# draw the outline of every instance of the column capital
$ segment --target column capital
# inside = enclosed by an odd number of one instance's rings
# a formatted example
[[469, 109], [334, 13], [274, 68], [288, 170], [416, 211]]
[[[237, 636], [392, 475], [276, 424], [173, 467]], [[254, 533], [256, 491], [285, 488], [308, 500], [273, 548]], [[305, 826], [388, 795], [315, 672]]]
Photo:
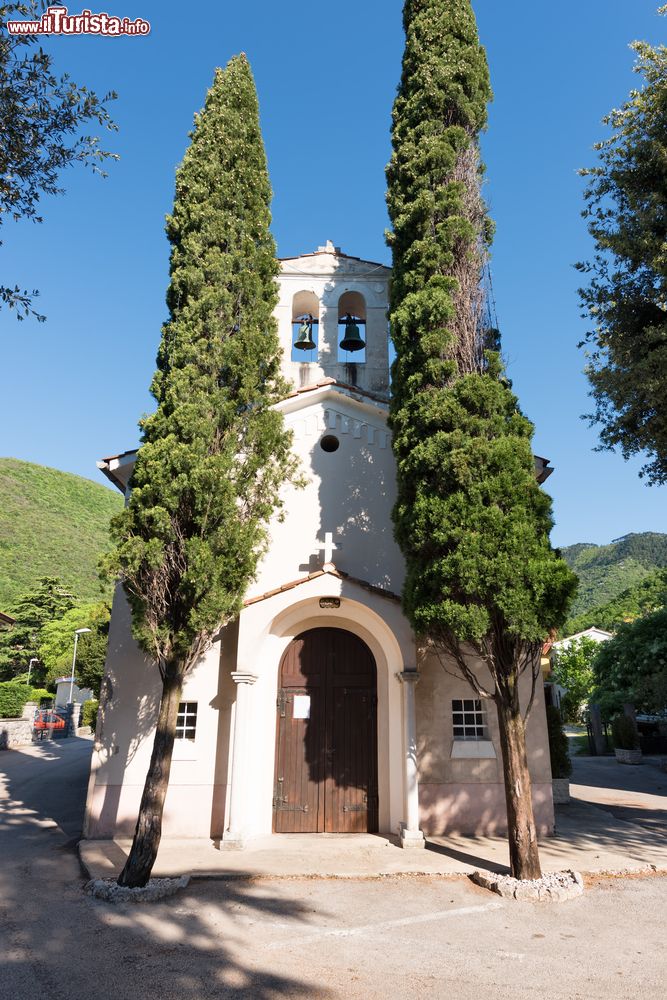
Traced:
[[402, 683], [407, 683], [416, 684], [420, 679], [420, 673], [415, 669], [407, 669], [396, 674], [396, 678]]
[[258, 675], [249, 672], [239, 671], [231, 672], [231, 676], [236, 684], [243, 684], [252, 685], [258, 680]]

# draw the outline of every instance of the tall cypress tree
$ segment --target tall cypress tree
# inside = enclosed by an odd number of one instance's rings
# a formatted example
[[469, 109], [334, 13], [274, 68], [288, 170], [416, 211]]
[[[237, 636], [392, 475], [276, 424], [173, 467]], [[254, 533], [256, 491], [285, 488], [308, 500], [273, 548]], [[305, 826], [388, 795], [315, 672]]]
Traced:
[[237, 615], [266, 541], [266, 523], [279, 505], [279, 488], [294, 472], [289, 435], [273, 405], [286, 391], [279, 374], [279, 344], [273, 311], [277, 301], [275, 244], [270, 233], [270, 189], [253, 77], [244, 54], [216, 73], [203, 110], [196, 118], [189, 148], [177, 173], [174, 209], [166, 224], [172, 246], [168, 294], [169, 318], [163, 329], [152, 390], [158, 409], [142, 421], [142, 443], [138, 453], [129, 503], [112, 524], [116, 546], [109, 563], [121, 578], [131, 606], [134, 636], [161, 673], [162, 691], [153, 750], [131, 851], [118, 883], [137, 887], [147, 883], [157, 853], [183, 681], [221, 626]]
[[[406, 0], [403, 13], [406, 38], [402, 77], [393, 112], [393, 154], [388, 169], [388, 204], [393, 230], [388, 239], [393, 251], [391, 325], [396, 351], [390, 416], [398, 477], [398, 496], [394, 511], [395, 534], [407, 562], [403, 605], [418, 637], [440, 655], [445, 669], [457, 668], [479, 697], [493, 700], [497, 711], [504, 768], [512, 874], [519, 878], [536, 878], [540, 870], [525, 741], [525, 724], [540, 676], [540, 647], [549, 630], [563, 622], [576, 579], [549, 546], [550, 500], [537, 485], [531, 446], [532, 426], [520, 411], [495, 350], [496, 337], [486, 329], [482, 277], [492, 231], [481, 195], [480, 132], [485, 127], [491, 94], [487, 64], [469, 0]], [[519, 681], [526, 671], [531, 677], [531, 692], [521, 705]]]

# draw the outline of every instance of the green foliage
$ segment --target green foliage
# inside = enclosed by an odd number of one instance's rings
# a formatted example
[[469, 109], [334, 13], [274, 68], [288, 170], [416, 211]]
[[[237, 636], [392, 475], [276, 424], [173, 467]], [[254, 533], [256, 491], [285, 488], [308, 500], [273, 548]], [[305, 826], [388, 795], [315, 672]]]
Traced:
[[116, 548], [107, 565], [121, 576], [132, 609], [134, 634], [141, 647], [163, 668], [177, 663], [177, 674], [191, 666], [222, 624], [237, 614], [266, 542], [265, 524], [281, 503], [278, 490], [294, 470], [289, 434], [284, 430], [282, 416], [274, 407], [286, 390], [279, 371], [280, 350], [273, 310], [277, 300], [275, 245], [269, 230], [271, 196], [254, 83], [247, 59], [241, 55], [217, 72], [203, 111], [196, 117], [191, 144], [177, 173], [174, 209], [166, 224], [172, 248], [167, 299], [170, 316], [164, 327], [152, 389], [158, 409], [142, 421], [142, 444], [137, 457], [129, 505], [111, 522]]
[[0, 718], [16, 718], [21, 717], [25, 704], [32, 699], [32, 689], [26, 685], [13, 682], [0, 682]]
[[587, 636], [582, 636], [565, 647], [554, 651], [554, 656], [551, 679], [568, 692], [563, 707], [565, 718], [569, 721], [575, 722], [580, 721], [583, 710], [591, 698], [595, 684], [595, 675], [594, 666], [601, 644]]
[[[44, 577], [38, 581], [38, 586], [19, 599], [13, 610], [13, 616], [16, 620], [14, 626], [9, 630], [0, 632], [0, 678], [6, 679], [26, 671], [32, 658], [39, 658], [38, 653], [41, 631], [46, 623], [61, 616], [73, 607], [74, 600], [71, 594], [64, 589], [60, 580], [53, 577]], [[40, 676], [39, 668], [33, 676]]]
[[404, 608], [418, 636], [429, 636], [452, 650], [465, 641], [479, 647], [496, 638], [513, 664], [520, 643], [539, 644], [551, 628], [563, 622], [575, 580], [549, 547], [550, 501], [536, 482], [531, 446], [532, 426], [519, 410], [496, 355], [485, 353], [483, 315], [465, 289], [480, 288], [492, 229], [481, 200], [478, 137], [486, 122], [486, 106], [491, 96], [487, 67], [470, 2], [407, 1], [404, 14], [406, 41], [402, 78], [393, 113], [393, 154], [388, 169], [388, 207], [394, 231], [389, 240], [393, 253], [391, 327], [397, 355], [393, 370], [391, 422], [398, 475], [398, 497], [394, 512], [395, 534], [407, 562]]
[[654, 532], [629, 534], [603, 546], [582, 543], [564, 548], [560, 554], [579, 577], [579, 589], [572, 607], [572, 616], [563, 628], [562, 634], [568, 635], [592, 625], [607, 627], [595, 618], [582, 626], [580, 617], [593, 609], [612, 601], [625, 591], [639, 584], [658, 568], [667, 567], [667, 535]]
[[[67, 74], [59, 77], [53, 71], [53, 57], [36, 44], [37, 38], [26, 35], [10, 35], [5, 22], [13, 20], [37, 20], [47, 4], [34, 0], [0, 4], [0, 129], [3, 139], [0, 149], [0, 223], [5, 219], [43, 221], [38, 214], [38, 204], [43, 195], [63, 194], [59, 179], [64, 168], [79, 163], [90, 166], [96, 172], [105, 175], [101, 165], [109, 158], [118, 159], [117, 155], [100, 149], [98, 137], [79, 134], [81, 129], [92, 122], [109, 131], [117, 129], [107, 111], [107, 103], [116, 96], [112, 91], [101, 99], [86, 87], [78, 87]], [[32, 313], [39, 321], [45, 318], [32, 309], [32, 300], [39, 292], [30, 293], [18, 287], [0, 286], [0, 303], [16, 310], [17, 319]]]
[[612, 721], [612, 737], [615, 748], [627, 750], [640, 750], [640, 742], [638, 730], [635, 721], [625, 714], [622, 714], [615, 717]]
[[101, 553], [109, 547], [109, 523], [112, 515], [123, 508], [122, 496], [79, 476], [10, 458], [0, 458], [0, 490], [2, 494], [0, 509], [0, 610], [9, 613], [20, 595], [31, 589], [39, 577], [59, 575], [66, 589], [83, 601], [93, 601], [111, 597], [111, 587], [100, 583], [97, 565]]
[[38, 655], [46, 670], [46, 681], [52, 685], [57, 677], [70, 674], [72, 661], [75, 629], [91, 628], [91, 633], [81, 634], [77, 643], [76, 682], [81, 688], [89, 688], [98, 696], [103, 675], [108, 639], [110, 607], [102, 602], [74, 607], [58, 619], [46, 623], [41, 629]]
[[569, 743], [564, 731], [561, 715], [557, 707], [553, 706], [547, 706], [546, 711], [552, 775], [553, 778], [570, 778], [572, 771], [572, 765], [569, 753]]
[[633, 703], [638, 711], [658, 712], [667, 707], [667, 608], [663, 608], [635, 621], [621, 626], [613, 639], [603, 644], [595, 663], [595, 669], [597, 686], [596, 698], [608, 715], [620, 709], [624, 703]]
[[603, 120], [612, 130], [611, 136], [595, 146], [599, 153], [598, 166], [580, 172], [591, 179], [585, 193], [588, 230], [596, 245], [592, 262], [577, 265], [590, 281], [579, 293], [583, 307], [593, 326], [586, 338], [589, 349], [586, 373], [590, 381], [595, 408], [589, 420], [600, 425], [601, 448], [620, 449], [625, 458], [645, 451], [649, 457], [641, 472], [652, 484], [667, 482], [667, 221], [667, 47], [635, 42], [632, 47], [637, 55], [635, 70], [642, 78], [642, 89], [632, 91], [622, 108], [614, 110]]
[[627, 589], [612, 600], [577, 617], [568, 619], [562, 630], [565, 635], [574, 634], [592, 627], [598, 627], [614, 633], [620, 625], [657, 610], [667, 604], [667, 570], [660, 570], [649, 575], [638, 584]]
[[31, 687], [28, 701], [35, 702], [38, 706], [43, 702], [52, 702], [54, 694], [45, 688], [37, 688]]
[[[403, 605], [416, 632], [447, 642], [482, 641], [494, 628], [536, 642], [558, 621], [558, 611], [550, 615], [555, 589], [549, 584], [549, 502], [536, 485], [530, 444], [532, 425], [522, 416], [496, 362], [484, 372], [479, 364], [461, 362], [457, 337], [463, 317], [457, 314], [458, 259], [468, 259], [475, 283], [479, 286], [490, 227], [472, 225], [466, 213], [467, 190], [479, 187], [479, 171], [464, 184], [460, 178], [462, 157], [477, 146], [479, 132], [486, 124], [486, 105], [491, 95], [485, 55], [478, 42], [474, 16], [469, 3], [405, 3], [406, 45], [401, 83], [394, 108], [393, 155], [388, 170], [388, 206], [394, 229], [390, 242], [393, 252], [391, 323], [397, 357], [394, 365], [391, 422], [398, 474], [398, 497], [394, 512], [395, 532], [408, 566]], [[517, 552], [527, 555], [524, 567], [518, 567]], [[541, 605], [550, 606], [545, 623]]]
[[39, 706], [42, 701], [51, 701], [53, 697], [51, 693], [45, 689], [32, 687], [17, 680], [0, 682], [0, 718], [14, 718], [21, 717], [25, 705], [29, 702], [34, 702]]
[[479, 43], [474, 15], [468, 0], [454, 0], [446, 5], [437, 0], [407, 0], [403, 11], [406, 40], [401, 81], [393, 111], [393, 153], [387, 169], [387, 201], [393, 230], [386, 235], [393, 254], [391, 309], [392, 338], [397, 350], [392, 384], [399, 408], [408, 404], [422, 388], [447, 382], [455, 372], [483, 369], [484, 333], [480, 296], [480, 277], [493, 231], [480, 192], [479, 131], [485, 127], [491, 91], [485, 53]]
[[94, 733], [95, 730], [99, 706], [99, 701], [91, 699], [83, 703], [81, 711], [80, 722], [80, 726], [90, 726]]

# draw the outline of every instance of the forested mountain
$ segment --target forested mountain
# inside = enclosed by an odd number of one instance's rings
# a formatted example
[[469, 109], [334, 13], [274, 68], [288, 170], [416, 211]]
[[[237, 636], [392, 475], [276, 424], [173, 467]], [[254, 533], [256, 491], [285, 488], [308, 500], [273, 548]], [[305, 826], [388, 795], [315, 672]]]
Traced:
[[109, 546], [108, 533], [109, 520], [122, 506], [122, 497], [101, 485], [72, 474], [11, 458], [0, 458], [0, 610], [10, 614], [14, 602], [21, 594], [34, 588], [35, 582], [39, 577], [58, 577], [67, 589], [80, 600], [94, 600], [109, 595], [109, 587], [102, 588], [96, 571], [100, 554]]
[[[561, 549], [562, 555], [580, 579], [580, 587], [563, 634], [568, 634], [594, 624], [604, 628], [612, 627], [608, 623], [620, 616], [620, 621], [643, 612], [638, 610], [633, 612], [632, 608], [648, 607], [661, 590], [663, 578], [655, 572], [667, 567], [667, 534], [651, 532], [629, 534], [602, 546], [586, 543], [578, 543]], [[595, 621], [589, 620], [595, 608]]]
[[620, 624], [641, 617], [667, 605], [667, 568], [652, 573], [639, 583], [627, 589], [607, 603], [596, 606], [578, 616], [570, 618], [562, 631], [562, 635], [571, 635], [593, 626], [614, 632]]

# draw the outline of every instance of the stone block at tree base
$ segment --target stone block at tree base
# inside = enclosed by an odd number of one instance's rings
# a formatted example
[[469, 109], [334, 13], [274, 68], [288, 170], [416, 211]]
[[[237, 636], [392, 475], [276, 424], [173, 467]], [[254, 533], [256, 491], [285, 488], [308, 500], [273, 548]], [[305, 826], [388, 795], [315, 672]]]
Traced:
[[469, 876], [474, 883], [500, 895], [504, 898], [535, 902], [562, 902], [583, 894], [583, 879], [580, 873], [569, 869], [564, 871], [548, 873], [535, 880], [522, 880], [490, 872], [476, 871]]

